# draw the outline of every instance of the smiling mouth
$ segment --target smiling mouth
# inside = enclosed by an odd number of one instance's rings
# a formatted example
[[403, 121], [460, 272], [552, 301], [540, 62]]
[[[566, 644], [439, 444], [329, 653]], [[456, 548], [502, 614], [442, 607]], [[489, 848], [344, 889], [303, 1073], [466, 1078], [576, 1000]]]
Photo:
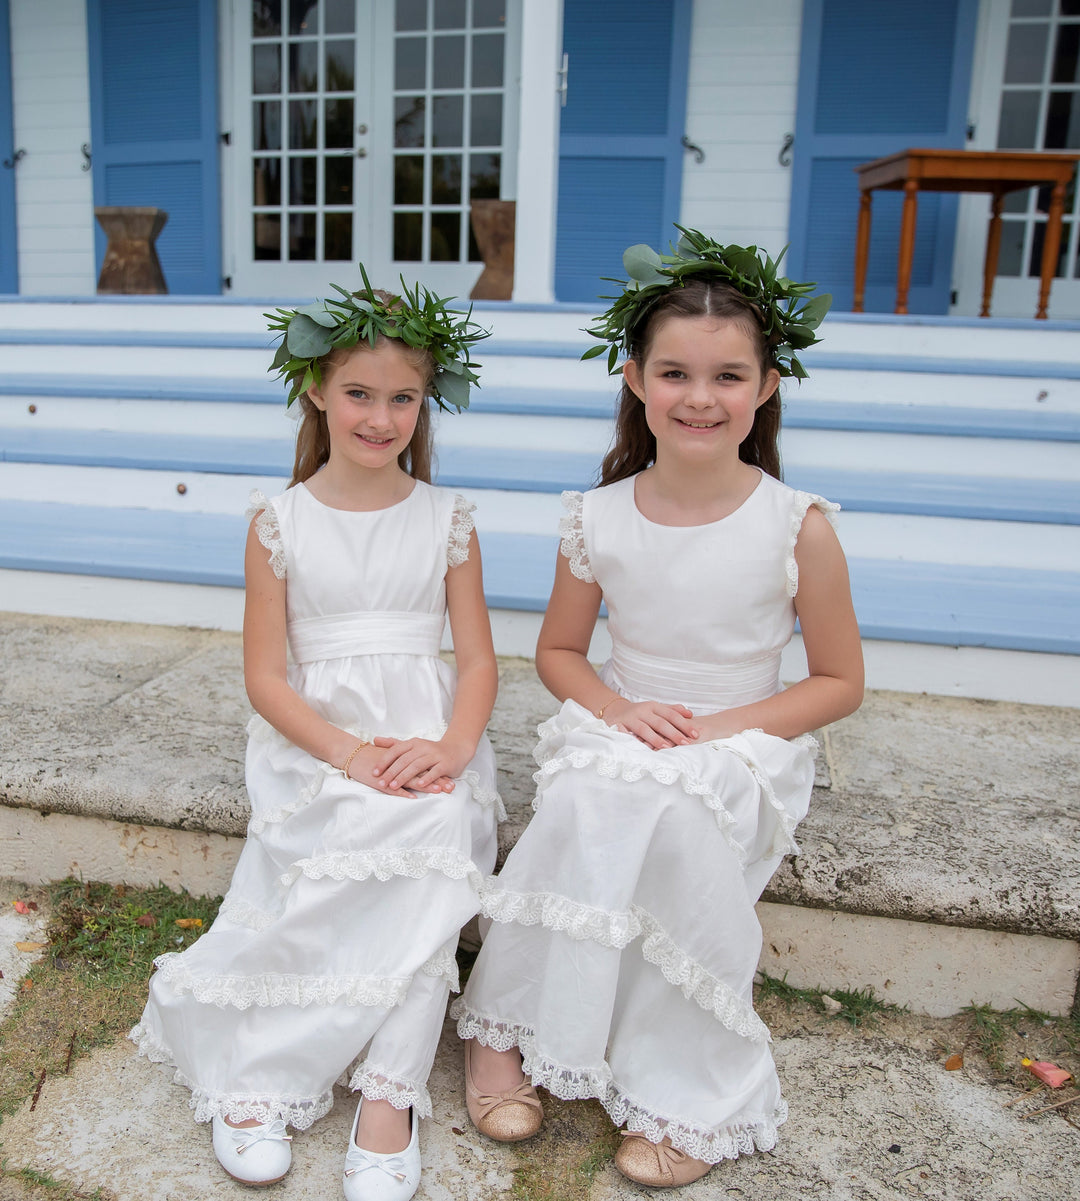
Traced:
[[367, 435], [357, 434], [356, 436], [362, 441], [372, 446], [381, 447], [391, 444], [394, 440], [392, 437], [383, 438]]
[[709, 429], [714, 428], [721, 423], [717, 422], [693, 422], [685, 420], [680, 420], [680, 424], [692, 429]]

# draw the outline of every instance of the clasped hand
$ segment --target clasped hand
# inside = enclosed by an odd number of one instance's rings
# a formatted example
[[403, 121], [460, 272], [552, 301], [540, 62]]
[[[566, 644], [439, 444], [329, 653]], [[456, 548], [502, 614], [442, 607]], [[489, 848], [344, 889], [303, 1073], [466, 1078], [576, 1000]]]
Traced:
[[362, 782], [389, 793], [449, 793], [455, 788], [454, 777], [459, 776], [466, 766], [469, 757], [464, 750], [452, 744], [420, 738], [396, 739], [380, 736], [375, 738], [371, 747], [363, 749], [350, 766], [350, 775]]
[[652, 749], [658, 750], [727, 738], [744, 727], [734, 717], [735, 711], [695, 715], [683, 705], [667, 705], [656, 702], [631, 702], [622, 697], [605, 706], [604, 720], [617, 729], [630, 734]]

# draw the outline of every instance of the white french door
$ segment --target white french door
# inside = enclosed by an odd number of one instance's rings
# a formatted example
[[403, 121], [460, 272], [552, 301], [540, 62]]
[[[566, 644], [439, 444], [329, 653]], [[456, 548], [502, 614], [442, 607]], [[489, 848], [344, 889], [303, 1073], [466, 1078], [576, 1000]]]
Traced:
[[232, 0], [232, 138], [227, 253], [234, 294], [268, 297], [325, 294], [328, 282], [359, 284], [356, 262], [363, 261], [373, 284], [394, 288], [399, 274], [422, 281], [442, 294], [466, 295], [483, 267], [469, 224], [469, 203], [480, 198], [513, 198], [517, 110], [517, 0]]
[[[1080, 0], [983, 0], [972, 98], [973, 149], [1041, 150], [1080, 153]], [[1032, 317], [1036, 307], [1050, 188], [1034, 188], [1009, 194], [1004, 203], [1002, 242], [992, 304], [993, 316]], [[961, 203], [954, 277], [958, 291], [954, 311], [969, 316], [978, 312], [990, 205], [989, 196], [966, 196]], [[1049, 318], [1080, 317], [1080, 195], [1075, 176], [1066, 196], [1061, 250], [1049, 302]]]

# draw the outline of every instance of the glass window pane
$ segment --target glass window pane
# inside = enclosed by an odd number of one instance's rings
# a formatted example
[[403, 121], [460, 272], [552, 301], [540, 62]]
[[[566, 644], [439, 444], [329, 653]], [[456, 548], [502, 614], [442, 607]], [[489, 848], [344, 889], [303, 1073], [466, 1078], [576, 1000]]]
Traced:
[[468, 227], [468, 245], [467, 258], [469, 262], [479, 262], [483, 261], [483, 257], [481, 253], [470, 221]]
[[464, 66], [465, 40], [463, 36], [441, 36], [433, 38], [433, 87], [438, 88], [460, 88], [464, 86], [465, 79]]
[[289, 44], [289, 90], [294, 93], [314, 92], [318, 90], [318, 42], [294, 42]]
[[252, 0], [252, 33], [254, 37], [281, 36], [281, 0]]
[[1055, 91], [1050, 93], [1047, 114], [1046, 127], [1043, 143], [1043, 149], [1052, 150], [1080, 150], [1080, 92], [1076, 91], [1063, 92]]
[[500, 34], [483, 34], [474, 36], [472, 40], [472, 87], [501, 87], [503, 83], [503, 66], [504, 36]]
[[355, 0], [324, 0], [324, 7], [325, 33], [329, 35], [355, 32]]
[[1060, 16], [1080, 16], [1080, 0], [1059, 0], [1060, 6]]
[[354, 144], [353, 133], [353, 118], [354, 102], [352, 98], [330, 99], [325, 101], [325, 147], [330, 148], [352, 148]]
[[1031, 195], [1034, 189], [1025, 189], [1009, 193], [1004, 197], [1003, 208], [1003, 213], [1026, 213]]
[[281, 205], [281, 160], [275, 157], [253, 159], [253, 205], [260, 206]]
[[289, 32], [293, 35], [315, 35], [318, 31], [318, 0], [289, 0]]
[[433, 24], [435, 29], [464, 29], [466, 22], [466, 0], [434, 0], [434, 20]]
[[1002, 221], [1002, 235], [997, 274], [1001, 276], [1020, 277], [1023, 258], [1023, 246], [1026, 223], [1019, 221]]
[[505, 0], [473, 0], [472, 23], [474, 28], [500, 26], [505, 24]]
[[1053, 0], [1013, 0], [1012, 7], [1012, 17], [1022, 17], [1045, 16], [1050, 15]]
[[[1033, 224], [1031, 247], [1028, 266], [1028, 277], [1037, 277], [1041, 275], [1043, 250], [1045, 242], [1046, 222], [1039, 221]], [[1062, 222], [1060, 246], [1054, 273], [1055, 278], [1063, 278], [1066, 274], [1066, 264], [1070, 233], [1070, 222]]]
[[289, 203], [294, 206], [301, 205], [313, 205], [317, 204], [316, 181], [317, 159], [313, 156], [294, 157], [289, 157]]
[[324, 253], [323, 257], [325, 261], [347, 261], [352, 259], [352, 213], [325, 213], [324, 220]]
[[1061, 24], [1058, 29], [1054, 58], [1051, 76], [1054, 83], [1080, 83], [1080, 24]]
[[1013, 24], [1010, 28], [1006, 56], [1004, 80], [1005, 84], [1038, 84], [1042, 82], [1046, 54], [1049, 25], [1041, 24]]
[[346, 91], [353, 92], [355, 80], [354, 64], [355, 60], [355, 44], [352, 39], [326, 42], [326, 75], [325, 90], [329, 92]]
[[252, 63], [252, 90], [254, 94], [273, 93], [281, 93], [281, 46], [274, 44], [261, 44], [253, 46]]
[[423, 204], [423, 183], [424, 159], [422, 155], [399, 155], [394, 158], [394, 204]]
[[395, 147], [418, 147], [424, 145], [425, 98], [421, 96], [403, 96], [395, 98], [395, 126], [394, 143]]
[[470, 199], [497, 199], [500, 195], [501, 156], [497, 154], [472, 154], [470, 158]]
[[302, 260], [311, 261], [316, 259], [316, 213], [291, 213], [289, 217], [288, 230], [288, 258], [292, 261]]
[[462, 155], [432, 155], [431, 204], [460, 204], [462, 200], [461, 189]]
[[293, 149], [314, 149], [317, 145], [317, 102], [313, 100], [291, 100], [289, 104], [289, 146]]
[[460, 212], [445, 212], [430, 214], [430, 244], [429, 261], [458, 261], [460, 257], [460, 238], [461, 216]]
[[502, 117], [503, 97], [499, 94], [477, 94], [472, 97], [470, 124], [470, 145], [475, 146], [499, 146], [502, 142]]
[[258, 150], [275, 150], [281, 148], [281, 101], [269, 101], [267, 102], [254, 102], [253, 107], [253, 149]]
[[1035, 149], [1036, 145], [1040, 94], [1037, 91], [1026, 91], [1003, 92], [997, 142], [999, 148], [1014, 149]]
[[281, 218], [279, 214], [256, 213], [254, 217], [253, 256], [255, 260], [281, 260]]
[[395, 67], [394, 90], [423, 89], [426, 85], [426, 71], [425, 66], [426, 38], [395, 38]]
[[353, 201], [353, 157], [328, 156], [325, 160], [325, 187], [324, 200], [327, 205], [351, 205]]
[[422, 30], [427, 28], [427, 0], [396, 0], [395, 21], [395, 30], [402, 31]]
[[432, 127], [432, 146], [461, 146], [463, 137], [463, 116], [464, 98], [460, 95], [452, 96], [437, 96], [433, 98]]
[[422, 213], [394, 213], [393, 254], [394, 259], [400, 261], [420, 261], [422, 257]]

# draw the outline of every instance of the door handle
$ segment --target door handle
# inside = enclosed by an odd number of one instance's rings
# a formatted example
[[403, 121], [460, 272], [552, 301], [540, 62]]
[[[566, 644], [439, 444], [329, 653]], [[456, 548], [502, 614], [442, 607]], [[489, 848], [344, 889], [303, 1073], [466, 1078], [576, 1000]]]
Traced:
[[27, 155], [27, 150], [20, 148], [14, 152], [11, 158], [3, 160], [3, 166], [8, 169], [14, 169], [19, 162]]

